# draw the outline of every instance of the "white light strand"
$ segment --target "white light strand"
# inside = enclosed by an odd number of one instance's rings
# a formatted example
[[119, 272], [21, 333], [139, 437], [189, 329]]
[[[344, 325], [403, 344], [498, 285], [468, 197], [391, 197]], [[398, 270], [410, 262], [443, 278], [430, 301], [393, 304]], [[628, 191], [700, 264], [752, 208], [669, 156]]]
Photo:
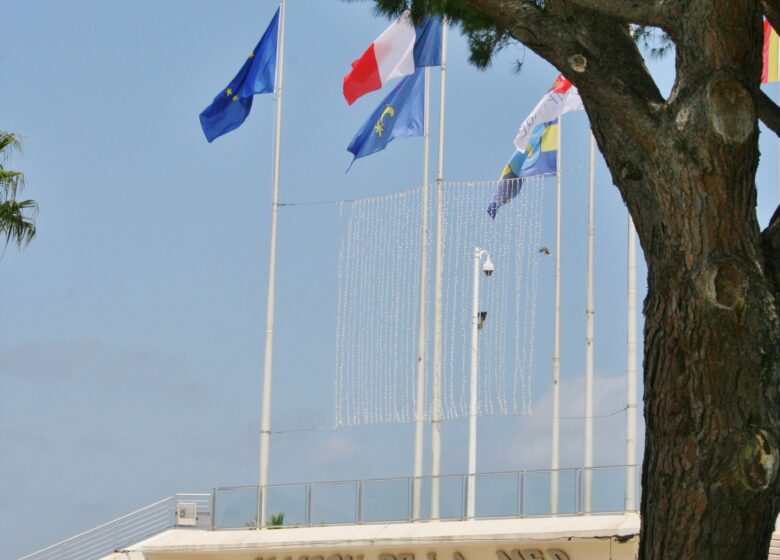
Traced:
[[[342, 402], [339, 397], [342, 392], [343, 382], [344, 384], [342, 367], [343, 361], [341, 354], [345, 346], [343, 332], [344, 326], [343, 315], [345, 295], [344, 273], [343, 266], [345, 255], [348, 236], [341, 235], [339, 242], [339, 248], [337, 272], [337, 279], [338, 283], [336, 327], [335, 331], [336, 343], [336, 361], [334, 369], [334, 426], [337, 427], [343, 425], [343, 413]], [[339, 216], [338, 220], [340, 231], [344, 226], [344, 205], [339, 203]]]
[[419, 281], [417, 270], [420, 256], [419, 221], [420, 189], [412, 191], [342, 203], [341, 236], [339, 252], [338, 278], [339, 284], [336, 335], [337, 340], [334, 397], [335, 422], [336, 426], [387, 422], [408, 422], [412, 418], [416, 339], [415, 320], [419, 295]]
[[[536, 328], [530, 330], [527, 348], [528, 359], [525, 363], [527, 373], [523, 379], [526, 387], [524, 409], [524, 413], [529, 415], [533, 414], [532, 405], [532, 388], [535, 341]], [[531, 261], [530, 279], [531, 291], [526, 300], [526, 307], [530, 307], [530, 314], [525, 317], [528, 325], [536, 325], [536, 313], [538, 302], [539, 268], [540, 259], [538, 249], [536, 254], [537, 258]], [[532, 222], [537, 226], [533, 230], [533, 236], [531, 247], [538, 247], [541, 240], [544, 194], [544, 178], [537, 178], [537, 187], [535, 188], [536, 198], [530, 205], [534, 214]]]
[[[442, 419], [465, 417], [468, 409], [467, 370], [470, 329], [471, 259], [475, 245], [488, 249], [497, 271], [481, 287], [481, 309], [489, 313], [480, 337], [480, 415], [522, 415], [530, 413], [534, 347], [544, 179], [527, 177], [515, 201], [502, 207], [494, 221], [485, 211], [496, 187], [496, 181], [446, 182], [444, 239]], [[414, 412], [419, 281], [421, 188], [400, 193], [340, 203], [341, 238], [339, 248], [334, 409], [336, 426], [411, 421]], [[430, 418], [430, 403], [425, 403], [426, 418]]]
[[466, 304], [470, 297], [471, 283], [467, 281], [471, 264], [470, 258], [474, 246], [486, 247], [496, 265], [496, 271], [491, 279], [481, 283], [480, 308], [488, 313], [484, 328], [480, 333], [480, 360], [479, 413], [483, 415], [528, 414], [535, 335], [535, 301], [538, 285], [539, 242], [541, 230], [541, 210], [543, 180], [536, 178], [527, 178], [516, 200], [500, 209], [494, 221], [485, 212], [495, 187], [495, 182], [445, 182], [448, 199], [446, 214], [450, 220], [447, 225], [447, 244], [445, 252], [444, 321], [448, 328], [444, 343], [444, 352], [447, 358], [444, 374], [445, 387], [443, 409], [446, 418], [464, 417], [467, 410], [466, 370], [470, 315]]

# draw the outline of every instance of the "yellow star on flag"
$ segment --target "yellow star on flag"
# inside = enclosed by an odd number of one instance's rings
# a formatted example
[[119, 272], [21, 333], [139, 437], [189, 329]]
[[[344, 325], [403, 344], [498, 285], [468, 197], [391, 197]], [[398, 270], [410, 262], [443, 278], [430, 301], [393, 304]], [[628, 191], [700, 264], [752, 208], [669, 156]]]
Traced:
[[226, 91], [226, 95], [231, 95], [233, 92], [231, 88], [227, 88]]
[[253, 58], [255, 55], [255, 53], [254, 52], [250, 52], [249, 57], [249, 58]]
[[238, 96], [236, 95], [235, 94], [232, 98], [233, 101], [237, 101], [238, 100]]

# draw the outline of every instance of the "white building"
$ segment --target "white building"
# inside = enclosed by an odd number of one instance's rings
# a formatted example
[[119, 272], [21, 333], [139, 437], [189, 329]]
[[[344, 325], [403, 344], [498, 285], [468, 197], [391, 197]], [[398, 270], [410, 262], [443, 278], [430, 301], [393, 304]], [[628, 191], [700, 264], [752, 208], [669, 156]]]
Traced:
[[[428, 503], [423, 505], [421, 519], [412, 521], [413, 478], [406, 478], [268, 486], [265, 492], [265, 507], [269, 514], [264, 527], [256, 526], [263, 497], [256, 486], [214, 488], [211, 494], [178, 494], [25, 557], [20, 560], [460, 560], [483, 559], [510, 560], [588, 560], [595, 559], [630, 560], [636, 557], [640, 515], [635, 511], [626, 511], [621, 490], [627, 486], [614, 480], [639, 471], [635, 468], [615, 467], [590, 471], [596, 493], [590, 506], [583, 500], [582, 481], [587, 473], [582, 469], [479, 474], [475, 477], [476, 499], [474, 519], [467, 518], [466, 475], [441, 477], [440, 519], [426, 519]], [[559, 489], [558, 505], [550, 509], [551, 483], [555, 480]], [[421, 481], [421, 495], [429, 501], [431, 478]]]

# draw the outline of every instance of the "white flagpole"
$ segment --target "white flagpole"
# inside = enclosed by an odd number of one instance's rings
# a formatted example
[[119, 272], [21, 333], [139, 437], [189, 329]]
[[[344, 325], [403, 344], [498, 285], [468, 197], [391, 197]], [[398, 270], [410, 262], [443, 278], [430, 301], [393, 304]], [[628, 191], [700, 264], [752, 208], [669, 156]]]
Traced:
[[557, 514], [559, 497], [559, 475], [557, 471], [559, 467], [560, 405], [560, 334], [561, 280], [561, 193], [562, 163], [562, 116], [558, 116], [558, 123], [556, 191], [556, 235], [555, 268], [554, 324], [554, 334], [552, 364], [553, 373], [552, 404], [552, 447], [551, 468], [550, 507], [551, 514]]
[[273, 335], [275, 299], [275, 280], [278, 202], [282, 108], [282, 94], [284, 47], [285, 0], [281, 0], [279, 11], [279, 30], [277, 48], [277, 60], [275, 121], [273, 175], [272, 210], [269, 258], [269, 265], [264, 360], [261, 429], [260, 442], [259, 479], [260, 492], [258, 525], [262, 527], [266, 526], [266, 489], [268, 481], [268, 474], [270, 435], [271, 405]]
[[443, 18], [442, 25], [442, 42], [441, 65], [438, 163], [436, 185], [436, 253], [434, 319], [434, 343], [431, 422], [431, 453], [432, 457], [431, 468], [431, 476], [430, 515], [431, 519], [439, 519], [441, 456], [441, 385], [442, 363], [442, 288], [443, 266], [444, 208], [443, 176], [444, 172], [445, 90], [446, 77], [447, 23]]
[[429, 214], [429, 187], [428, 183], [429, 169], [429, 144], [430, 68], [426, 67], [425, 72], [424, 106], [422, 204], [421, 237], [420, 290], [418, 336], [417, 376], [416, 382], [414, 467], [413, 494], [413, 520], [419, 520], [421, 516], [425, 413], [425, 379], [426, 357], [427, 321], [427, 294]]
[[636, 271], [636, 230], [630, 214], [628, 218], [627, 295], [627, 363], [627, 395], [626, 418], [626, 464], [630, 465], [627, 469], [626, 478], [625, 511], [636, 511], [636, 468], [632, 466], [636, 464], [637, 402], [637, 294]]
[[585, 387], [585, 422], [584, 445], [584, 465], [583, 512], [590, 512], [592, 499], [593, 436], [594, 360], [594, 251], [595, 225], [594, 219], [595, 209], [595, 161], [596, 145], [594, 135], [590, 133], [590, 171], [588, 195], [588, 224], [587, 235], [588, 241], [586, 320], [586, 364]]

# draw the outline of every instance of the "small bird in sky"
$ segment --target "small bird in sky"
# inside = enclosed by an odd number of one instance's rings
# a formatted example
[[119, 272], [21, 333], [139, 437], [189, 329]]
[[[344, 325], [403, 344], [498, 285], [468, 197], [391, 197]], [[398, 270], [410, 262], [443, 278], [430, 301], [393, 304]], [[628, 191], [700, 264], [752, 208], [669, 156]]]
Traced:
[[538, 250], [538, 252], [543, 254], [545, 255], [549, 255], [551, 254], [549, 248], [546, 246], [541, 246]]

